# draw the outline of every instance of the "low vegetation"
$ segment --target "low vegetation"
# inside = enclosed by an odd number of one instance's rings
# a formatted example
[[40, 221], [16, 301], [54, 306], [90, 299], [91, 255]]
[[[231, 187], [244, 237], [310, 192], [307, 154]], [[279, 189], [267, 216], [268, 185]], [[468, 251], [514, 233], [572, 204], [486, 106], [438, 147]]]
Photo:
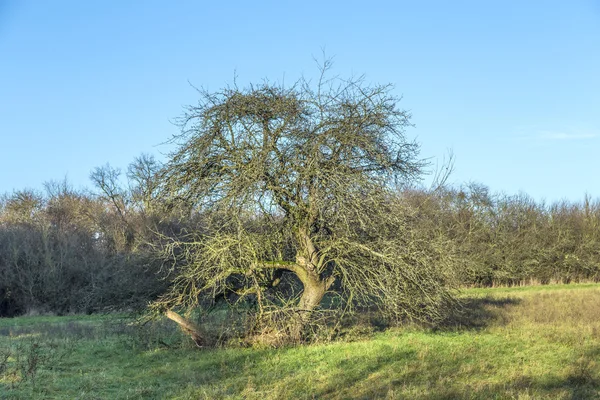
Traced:
[[166, 321], [157, 321], [138, 326], [126, 315], [46, 317], [23, 317], [0, 320], [0, 398], [13, 399], [160, 399], [237, 398], [242, 399], [313, 398], [510, 399], [579, 399], [600, 397], [600, 366], [597, 361], [600, 349], [600, 285], [561, 285], [467, 290], [463, 292], [464, 312], [447, 320], [444, 325], [434, 329], [410, 325], [383, 331], [364, 322], [345, 332], [345, 340], [297, 347], [268, 348], [232, 346], [194, 351], [195, 344]]

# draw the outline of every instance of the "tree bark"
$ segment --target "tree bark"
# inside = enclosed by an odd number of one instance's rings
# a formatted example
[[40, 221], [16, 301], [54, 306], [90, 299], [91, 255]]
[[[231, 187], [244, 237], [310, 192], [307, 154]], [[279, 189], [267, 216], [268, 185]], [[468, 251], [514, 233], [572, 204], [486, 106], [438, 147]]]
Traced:
[[296, 273], [303, 285], [303, 292], [298, 304], [298, 317], [292, 323], [292, 335], [295, 340], [300, 340], [305, 327], [310, 320], [313, 312], [320, 304], [324, 296], [329, 288], [333, 283], [335, 279], [333, 277], [323, 278], [316, 272], [316, 267], [309, 262], [307, 263], [302, 257], [298, 257], [298, 261], [299, 267]]
[[299, 311], [309, 313], [315, 309], [321, 302], [329, 286], [327, 282], [317, 277], [309, 276], [303, 279], [301, 278], [304, 288], [302, 295], [298, 304]]

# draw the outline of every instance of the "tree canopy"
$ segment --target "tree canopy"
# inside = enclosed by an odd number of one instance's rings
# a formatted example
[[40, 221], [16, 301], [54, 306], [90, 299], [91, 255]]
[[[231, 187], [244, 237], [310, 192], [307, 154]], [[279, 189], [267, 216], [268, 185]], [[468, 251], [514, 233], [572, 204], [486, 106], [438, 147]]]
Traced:
[[[440, 309], [452, 302], [443, 265], [446, 256], [437, 238], [421, 236], [412, 230], [408, 221], [416, 216], [399, 200], [398, 187], [419, 178], [426, 164], [419, 156], [419, 145], [406, 137], [406, 128], [411, 126], [409, 112], [398, 108], [399, 98], [393, 95], [391, 85], [368, 85], [361, 79], [326, 79], [327, 62], [316, 85], [303, 78], [290, 87], [266, 82], [246, 88], [229, 87], [217, 92], [200, 91], [200, 104], [188, 108], [181, 120], [182, 133], [174, 139], [178, 146], [163, 170], [164, 189], [170, 202], [186, 204], [203, 215], [203, 228], [169, 241], [163, 248], [163, 255], [177, 266], [177, 276], [171, 289], [157, 304], [164, 308], [197, 306], [204, 295], [234, 293], [237, 299], [252, 295], [259, 303], [277, 307], [291, 303], [303, 326], [328, 292], [340, 294], [343, 301], [335, 304], [375, 306], [389, 315], [434, 320], [441, 317]], [[283, 279], [293, 283], [279, 286]]]

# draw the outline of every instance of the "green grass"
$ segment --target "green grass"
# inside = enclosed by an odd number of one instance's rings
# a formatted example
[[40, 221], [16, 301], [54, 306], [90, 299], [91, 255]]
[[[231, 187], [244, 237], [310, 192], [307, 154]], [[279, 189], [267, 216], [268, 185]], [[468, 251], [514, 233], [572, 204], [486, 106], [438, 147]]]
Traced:
[[[167, 323], [148, 326], [141, 331], [129, 325], [122, 316], [68, 317], [29, 317], [0, 320], [0, 363], [3, 352], [11, 354], [4, 372], [0, 371], [0, 399], [6, 399], [272, 399], [351, 398], [448, 399], [600, 399], [600, 286], [588, 284], [466, 290], [463, 294], [466, 304], [465, 314], [452, 320], [446, 328], [433, 331], [412, 327], [387, 331], [358, 341], [277, 349], [230, 348], [197, 351], [190, 346], [168, 346], [184, 339]], [[28, 363], [38, 355], [37, 371], [27, 376]]]

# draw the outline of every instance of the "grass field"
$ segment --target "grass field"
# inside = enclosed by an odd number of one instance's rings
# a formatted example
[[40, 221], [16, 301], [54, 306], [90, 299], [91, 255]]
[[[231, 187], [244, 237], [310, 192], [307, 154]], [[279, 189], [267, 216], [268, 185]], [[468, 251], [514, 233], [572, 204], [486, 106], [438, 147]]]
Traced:
[[356, 341], [277, 349], [230, 348], [198, 351], [191, 346], [177, 344], [186, 341], [170, 324], [157, 324], [140, 329], [130, 325], [126, 316], [46, 317], [25, 317], [0, 320], [0, 399], [216, 399], [223, 398], [256, 399], [342, 399], [346, 398], [469, 399], [569, 399], [600, 398], [600, 285], [558, 285], [507, 289], [472, 289], [464, 292], [467, 313], [447, 328], [434, 331], [412, 327], [377, 333]]

